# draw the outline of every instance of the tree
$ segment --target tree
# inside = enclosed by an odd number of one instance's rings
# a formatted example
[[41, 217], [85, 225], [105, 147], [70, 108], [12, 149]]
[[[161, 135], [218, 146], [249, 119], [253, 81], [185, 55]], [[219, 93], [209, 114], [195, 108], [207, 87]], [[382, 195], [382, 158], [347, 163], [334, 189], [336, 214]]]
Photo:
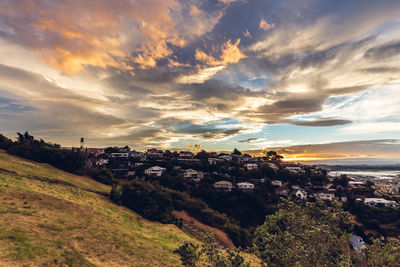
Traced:
[[242, 155], [242, 153], [236, 148], [235, 148], [232, 153], [233, 154], [238, 155]]
[[198, 266], [204, 266], [199, 261], [202, 255], [204, 255], [209, 265], [209, 266], [222, 267], [250, 267], [249, 263], [245, 262], [244, 258], [240, 254], [240, 249], [228, 250], [230, 249], [223, 250], [219, 249], [215, 241], [214, 234], [208, 233], [202, 236], [204, 241], [200, 248], [196, 245], [190, 242], [186, 242], [181, 246], [174, 250], [174, 254], [175, 253], [179, 254], [181, 261], [182, 265], [187, 266], [193, 267]]
[[0, 135], [0, 149], [6, 149], [12, 144], [12, 140], [8, 138], [1, 134]]
[[383, 266], [399, 266], [400, 260], [400, 241], [396, 239], [392, 239], [386, 242], [384, 242], [378, 239], [374, 239], [372, 245], [370, 245], [367, 251], [367, 258], [368, 266], [374, 267]]
[[253, 243], [256, 252], [260, 258], [270, 266], [330, 266], [345, 265], [350, 263], [350, 255], [348, 243], [349, 233], [341, 228], [343, 226], [351, 229], [350, 214], [342, 210], [339, 204], [332, 207], [328, 207], [324, 204], [319, 202], [315, 203], [308, 203], [304, 206], [298, 205], [289, 200], [282, 200], [283, 202], [278, 205], [279, 210], [275, 214], [267, 216], [264, 224], [256, 230]]
[[266, 155], [267, 159], [267, 160], [276, 162], [280, 162], [283, 158], [284, 157], [280, 155], [275, 151], [268, 151]]
[[197, 264], [199, 260], [201, 255], [201, 251], [199, 250], [199, 246], [194, 244], [190, 242], [185, 241], [183, 245], [174, 250], [173, 253], [178, 254], [180, 257], [181, 262], [183, 266], [193, 267], [198, 266]]

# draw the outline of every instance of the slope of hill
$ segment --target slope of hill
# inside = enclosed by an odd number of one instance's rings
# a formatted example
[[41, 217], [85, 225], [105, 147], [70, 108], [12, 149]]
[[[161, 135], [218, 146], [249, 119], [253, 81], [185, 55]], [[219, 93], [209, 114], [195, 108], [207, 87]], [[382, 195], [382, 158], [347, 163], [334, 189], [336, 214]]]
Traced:
[[0, 266], [58, 266], [62, 265], [75, 266], [176, 266], [180, 264], [179, 257], [171, 252], [184, 241], [194, 241], [194, 239], [173, 225], [165, 225], [148, 221], [126, 208], [118, 206], [109, 201], [107, 197], [90, 191], [106, 194], [110, 191], [110, 187], [97, 182], [89, 178], [78, 176], [58, 170], [46, 164], [40, 164], [9, 155], [4, 153], [0, 153]]

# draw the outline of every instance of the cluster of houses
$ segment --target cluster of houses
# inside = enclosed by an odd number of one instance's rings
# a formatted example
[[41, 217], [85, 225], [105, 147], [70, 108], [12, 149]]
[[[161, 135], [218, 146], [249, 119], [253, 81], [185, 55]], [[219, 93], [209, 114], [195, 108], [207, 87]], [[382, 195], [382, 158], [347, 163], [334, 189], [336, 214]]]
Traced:
[[[336, 189], [333, 186], [333, 184], [329, 184], [322, 187], [320, 186], [313, 186], [311, 182], [307, 182], [303, 189], [298, 185], [294, 185], [288, 186], [288, 183], [284, 183], [279, 180], [275, 180], [271, 182], [271, 185], [275, 187], [275, 193], [280, 196], [285, 197], [292, 195], [301, 200], [319, 199], [326, 201], [333, 201], [335, 200], [344, 202], [347, 201], [347, 198], [343, 197], [340, 198], [335, 196]], [[315, 193], [313, 192], [318, 191]]]
[[[259, 182], [263, 183], [265, 179], [258, 179], [256, 183], [251, 180], [235, 183], [235, 179], [228, 174], [216, 172], [208, 173], [200, 170], [204, 164], [215, 167], [222, 166], [231, 166], [229, 169], [233, 168], [232, 166], [239, 166], [250, 173], [259, 169], [261, 165], [266, 165], [276, 171], [280, 168], [282, 168], [293, 174], [305, 174], [306, 170], [316, 173], [322, 173], [322, 169], [314, 168], [300, 164], [282, 163], [278, 165], [274, 162], [269, 161], [264, 157], [253, 157], [247, 154], [233, 153], [220, 153], [212, 152], [208, 153], [208, 157], [200, 159], [193, 153], [189, 151], [181, 151], [178, 153], [172, 153], [157, 149], [149, 149], [143, 152], [133, 151], [126, 147], [112, 153], [106, 154], [104, 149], [92, 148], [87, 148], [86, 151], [92, 161], [92, 166], [97, 167], [107, 166], [112, 158], [117, 159], [120, 164], [110, 169], [116, 177], [125, 177], [134, 176], [136, 168], [148, 163], [154, 165], [145, 169], [143, 174], [154, 177], [160, 177], [166, 173], [167, 169], [158, 165], [164, 166], [163, 162], [170, 162], [173, 158], [178, 165], [173, 168], [180, 171], [181, 176], [196, 182], [201, 181], [205, 176], [212, 175], [221, 179], [213, 184], [214, 189], [219, 192], [229, 192], [233, 190], [238, 190], [250, 192], [255, 189]], [[301, 186], [297, 185], [289, 184], [279, 180], [275, 180], [271, 182], [276, 194], [283, 197], [291, 195], [301, 200], [305, 200], [318, 199], [326, 201], [337, 201], [346, 202], [347, 198], [338, 193], [338, 189], [346, 190], [354, 188], [365, 188], [367, 179], [351, 179], [345, 189], [339, 185], [334, 185], [334, 180], [340, 176], [330, 172], [328, 175], [328, 183], [322, 186], [315, 186], [310, 181]], [[395, 182], [384, 180], [374, 180], [375, 185], [373, 187], [378, 195], [383, 197], [388, 195], [399, 194], [400, 181]], [[380, 206], [399, 208], [398, 202], [383, 198], [366, 198], [360, 200], [366, 205], [380, 207]], [[187, 168], [180, 168], [184, 166]]]

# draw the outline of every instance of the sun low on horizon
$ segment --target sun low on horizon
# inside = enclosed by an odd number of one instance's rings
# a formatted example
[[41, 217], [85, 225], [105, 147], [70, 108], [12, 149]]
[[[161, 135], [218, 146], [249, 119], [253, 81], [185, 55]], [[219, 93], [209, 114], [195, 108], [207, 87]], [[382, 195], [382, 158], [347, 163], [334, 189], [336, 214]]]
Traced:
[[304, 1], [226, 0], [112, 0], [57, 0], [0, 0], [0, 133], [10, 137], [27, 130], [36, 137], [67, 146], [77, 146], [83, 136], [88, 147], [129, 146], [137, 151], [152, 148], [179, 150], [231, 151], [235, 148], [253, 155], [261, 155], [270, 150], [276, 150], [287, 161], [299, 161], [400, 162], [400, 1], [333, 1], [311, 0]]

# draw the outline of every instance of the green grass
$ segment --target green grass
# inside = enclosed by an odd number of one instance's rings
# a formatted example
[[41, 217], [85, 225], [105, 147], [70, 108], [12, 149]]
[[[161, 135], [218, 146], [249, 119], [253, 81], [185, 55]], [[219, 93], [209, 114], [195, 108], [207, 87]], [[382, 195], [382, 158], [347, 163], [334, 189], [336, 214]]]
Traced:
[[107, 197], [69, 186], [40, 181], [28, 178], [34, 176], [55, 179], [71, 183], [86, 189], [109, 192], [110, 187], [99, 183], [87, 177], [78, 176], [58, 170], [46, 164], [39, 164], [0, 152], [0, 168], [9, 172], [0, 171], [0, 266], [179, 266], [180, 262], [178, 256], [173, 254], [173, 250], [185, 241], [197, 241], [173, 225], [165, 225], [148, 221], [126, 208], [115, 205]]

